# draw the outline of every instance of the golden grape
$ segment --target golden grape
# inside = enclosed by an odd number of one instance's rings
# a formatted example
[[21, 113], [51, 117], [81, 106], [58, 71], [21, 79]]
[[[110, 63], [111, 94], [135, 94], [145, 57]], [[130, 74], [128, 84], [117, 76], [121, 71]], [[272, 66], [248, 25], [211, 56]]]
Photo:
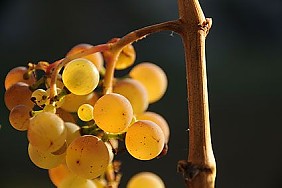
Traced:
[[93, 106], [89, 104], [84, 104], [80, 106], [77, 112], [79, 118], [83, 121], [89, 121], [93, 119]]
[[151, 172], [140, 172], [132, 177], [129, 181], [126, 187], [127, 188], [165, 188], [165, 185], [161, 178], [157, 175]]
[[75, 139], [81, 136], [80, 132], [80, 128], [77, 124], [69, 122], [65, 122], [64, 124], [67, 132], [66, 139], [67, 145], [68, 145]]
[[48, 170], [49, 177], [53, 184], [58, 187], [64, 179], [68, 177], [68, 176], [72, 174], [71, 173], [70, 171], [65, 164], [61, 164], [57, 166]]
[[10, 111], [9, 118], [10, 123], [16, 130], [23, 131], [27, 130], [30, 122], [30, 118], [31, 118], [30, 114], [32, 110], [32, 109], [24, 105], [17, 105]]
[[96, 188], [96, 186], [92, 180], [83, 178], [75, 175], [71, 175], [67, 177], [59, 184], [58, 188]]

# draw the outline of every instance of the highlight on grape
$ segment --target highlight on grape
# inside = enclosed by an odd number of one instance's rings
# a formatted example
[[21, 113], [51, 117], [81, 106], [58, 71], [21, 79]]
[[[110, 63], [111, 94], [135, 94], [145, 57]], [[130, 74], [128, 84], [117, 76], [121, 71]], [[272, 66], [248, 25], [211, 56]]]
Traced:
[[[52, 63], [41, 61], [34, 64], [29, 62], [27, 66], [17, 67], [8, 72], [5, 81], [5, 104], [10, 111], [9, 120], [12, 127], [19, 131], [26, 131], [29, 142], [27, 152], [31, 160], [37, 167], [48, 170], [50, 179], [55, 186], [60, 188], [85, 187], [93, 188], [100, 187], [117, 187], [120, 181], [121, 175], [120, 170], [121, 162], [114, 159], [120, 153], [119, 146], [124, 145], [129, 155], [140, 160], [153, 160], [158, 158], [167, 151], [169, 138], [169, 126], [165, 118], [155, 112], [148, 111], [149, 105], [161, 99], [167, 88], [167, 77], [162, 68], [150, 62], [140, 62], [135, 65], [136, 53], [132, 44], [126, 44], [118, 54], [110, 49], [88, 44], [78, 44], [69, 50], [64, 58]], [[149, 172], [144, 172], [134, 176], [128, 183], [127, 188], [149, 187], [164, 188], [164, 183], [156, 174]], [[113, 72], [126, 69], [128, 73], [120, 77], [115, 77]], [[114, 38], [107, 43], [108, 47], [117, 42], [119, 38]]]

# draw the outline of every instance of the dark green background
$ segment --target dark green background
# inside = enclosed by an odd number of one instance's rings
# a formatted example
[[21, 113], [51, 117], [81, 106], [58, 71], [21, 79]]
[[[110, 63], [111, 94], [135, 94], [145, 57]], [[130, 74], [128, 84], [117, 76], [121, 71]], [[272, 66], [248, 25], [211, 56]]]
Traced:
[[[282, 160], [282, 125], [281, 121], [282, 87], [281, 33], [282, 1], [278, 0], [263, 1], [253, 0], [202, 0], [201, 3], [207, 17], [213, 17], [213, 27], [207, 39], [207, 65], [212, 137], [218, 170], [216, 183], [218, 188], [282, 188], [281, 176]], [[99, 44], [104, 43], [113, 37], [120, 37], [133, 30], [151, 24], [178, 18], [176, 0], [129, 0], [109, 1], [87, 0], [73, 1], [61, 0], [57, 1], [17, 0], [2, 0], [0, 4], [0, 66], [1, 98], [3, 102], [4, 90], [4, 78], [7, 72], [14, 67], [41, 60], [52, 61], [62, 58], [71, 47], [79, 43]], [[144, 61], [150, 61], [156, 63], [166, 71], [169, 81], [168, 91], [162, 100], [150, 106], [150, 110], [162, 114], [170, 124], [171, 136], [168, 155], [160, 160], [144, 161], [135, 160], [126, 153], [119, 156], [123, 161], [122, 171], [124, 175], [120, 187], [124, 188], [127, 181], [134, 173], [141, 171], [153, 171], [163, 178], [168, 188], [179, 188], [184, 186], [181, 176], [176, 173], [176, 165], [178, 160], [187, 159], [188, 120], [187, 115], [185, 69], [182, 44], [179, 36], [168, 32], [163, 32], [148, 37], [144, 40], [134, 44], [137, 52], [137, 63]], [[28, 158], [26, 133], [15, 131], [8, 123], [8, 111], [1, 101], [0, 160], [0, 188], [34, 188], [49, 188], [53, 187], [48, 178], [46, 171], [35, 167]]]

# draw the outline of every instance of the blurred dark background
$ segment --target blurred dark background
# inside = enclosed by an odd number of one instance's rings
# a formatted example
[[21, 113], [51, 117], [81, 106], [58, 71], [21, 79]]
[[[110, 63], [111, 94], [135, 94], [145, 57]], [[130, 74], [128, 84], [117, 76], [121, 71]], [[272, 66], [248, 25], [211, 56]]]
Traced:
[[[282, 64], [281, 54], [282, 10], [282, 1], [278, 0], [263, 1], [253, 0], [200, 0], [206, 16], [213, 18], [213, 26], [207, 40], [207, 64], [211, 125], [213, 146], [217, 162], [217, 172], [216, 188], [282, 188], [281, 176], [282, 160], [282, 76], [281, 72]], [[82, 0], [78, 1], [70, 0], [48, 1], [24, 0], [1, 0], [0, 5], [0, 33], [1, 89], [0, 172], [0, 188], [28, 188], [32, 187], [49, 188], [54, 187], [49, 180], [46, 170], [42, 170], [34, 166], [30, 161], [27, 154], [27, 142], [26, 133], [16, 131], [8, 123], [8, 111], [3, 102], [4, 90], [4, 79], [7, 72], [15, 66], [25, 66], [29, 62], [36, 62], [43, 60], [51, 62], [63, 57], [70, 48], [79, 43], [101, 44], [114, 37], [120, 37], [131, 31], [151, 24], [178, 18], [176, 0], [126, 0], [112, 1]], [[162, 100], [150, 106], [149, 110], [159, 113], [165, 117], [170, 124], [171, 134], [168, 155], [162, 159], [143, 162], [136, 160], [125, 153], [118, 157], [123, 160], [122, 172], [124, 173], [120, 187], [124, 188], [129, 178], [139, 171], [152, 171], [159, 175], [165, 182], [167, 188], [179, 188], [184, 187], [182, 178], [176, 171], [177, 160], [187, 159], [188, 120], [187, 113], [185, 69], [182, 44], [179, 36], [170, 32], [162, 32], [148, 37], [144, 40], [134, 43], [137, 53], [137, 63], [144, 61], [150, 61], [159, 65], [166, 71], [169, 81], [168, 91]]]

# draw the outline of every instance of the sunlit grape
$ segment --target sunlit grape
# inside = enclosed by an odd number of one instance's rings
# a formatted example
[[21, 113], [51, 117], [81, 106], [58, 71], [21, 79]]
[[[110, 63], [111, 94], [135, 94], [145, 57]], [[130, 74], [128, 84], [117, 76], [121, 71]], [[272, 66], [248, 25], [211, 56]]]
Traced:
[[44, 169], [48, 169], [53, 168], [57, 166], [63, 162], [65, 158], [65, 153], [60, 155], [55, 155], [45, 151], [42, 151], [30, 144], [29, 143], [28, 149], [28, 153], [31, 160], [35, 165], [39, 167]]
[[72, 61], [68, 63], [65, 67], [63, 71], [62, 78], [64, 84], [68, 90], [77, 95], [85, 95], [91, 93], [97, 86], [99, 82], [99, 73], [96, 67], [89, 60], [81, 58]]
[[127, 79], [123, 79], [119, 80], [114, 84], [113, 91], [114, 93], [118, 93], [122, 95], [127, 98], [130, 102], [132, 106], [134, 114], [138, 114], [143, 112], [147, 109], [149, 104], [148, 101], [148, 96], [145, 88], [141, 83], [136, 80], [128, 78]]
[[145, 62], [135, 66], [130, 72], [129, 74], [132, 78], [137, 80], [141, 82], [145, 87], [146, 88], [149, 100], [149, 103], [152, 103], [158, 101], [164, 94], [167, 88], [167, 78], [165, 72], [158, 66], [154, 64], [146, 62]]
[[30, 122], [30, 118], [31, 118], [30, 114], [32, 110], [32, 109], [24, 105], [17, 105], [10, 111], [9, 118], [10, 124], [16, 129], [20, 131], [24, 131], [27, 130]]
[[72, 174], [71, 173], [70, 171], [65, 164], [61, 164], [53, 168], [50, 168], [48, 171], [49, 177], [53, 184], [58, 187], [64, 179], [68, 177], [68, 176]]
[[154, 158], [158, 156], [161, 152], [164, 146], [165, 141], [164, 134], [159, 126], [155, 123], [151, 121], [147, 120], [140, 120], [131, 125], [128, 129], [126, 134], [125, 141], [126, 148], [129, 153], [134, 157], [141, 160], [149, 160]]
[[75, 139], [81, 136], [80, 131], [80, 127], [76, 124], [69, 122], [65, 122], [64, 124], [67, 132], [66, 139], [66, 141], [68, 145]]
[[40, 113], [39, 113], [30, 120], [30, 124], [28, 130], [28, 139], [31, 144], [36, 147], [42, 151], [54, 152], [64, 145], [66, 137], [66, 132], [63, 120], [55, 114], [54, 113], [46, 112], [42, 112]]
[[89, 104], [84, 104], [80, 106], [77, 112], [79, 118], [83, 121], [89, 121], [93, 119], [93, 106]]
[[66, 159], [66, 163], [69, 169], [75, 174], [81, 177], [89, 179], [92, 179], [97, 177], [104, 173], [109, 163], [109, 153], [107, 147], [103, 141], [102, 140], [95, 136], [89, 135], [85, 135], [75, 139], [69, 146], [67, 150]]
[[4, 97], [5, 103], [8, 109], [11, 110], [16, 106], [21, 104], [24, 105], [25, 105], [30, 108], [33, 108], [34, 104], [30, 99], [32, 94], [32, 92], [27, 84], [22, 82], [19, 82], [8, 88], [10, 89], [6, 90]]
[[70, 175], [64, 179], [59, 185], [58, 188], [97, 188], [95, 184], [92, 180], [83, 178], [79, 176], [74, 175]]
[[132, 120], [133, 116], [133, 110], [131, 105], [129, 101], [123, 96], [119, 94], [113, 93], [109, 94], [107, 94], [103, 96], [98, 100], [94, 106], [94, 111], [93, 111], [95, 123], [103, 130], [107, 132], [114, 133], [120, 133], [127, 128], [130, 124]]
[[132, 177], [129, 181], [126, 187], [127, 188], [165, 188], [165, 185], [161, 178], [157, 175], [151, 172], [140, 172]]
[[26, 80], [25, 77], [25, 75], [28, 71], [29, 70], [25, 67], [19, 66], [21, 67], [16, 67], [10, 70], [6, 76], [5, 81], [5, 88], [6, 90], [14, 84], [18, 82], [23, 82], [29, 84], [27, 85], [31, 85], [35, 83], [36, 81], [36, 79], [34, 75], [30, 73]]
[[42, 89], [37, 89], [34, 91], [33, 92], [31, 96], [31, 100], [36, 104], [39, 106], [45, 105], [45, 103], [46, 103], [48, 99], [48, 95], [46, 91]]

